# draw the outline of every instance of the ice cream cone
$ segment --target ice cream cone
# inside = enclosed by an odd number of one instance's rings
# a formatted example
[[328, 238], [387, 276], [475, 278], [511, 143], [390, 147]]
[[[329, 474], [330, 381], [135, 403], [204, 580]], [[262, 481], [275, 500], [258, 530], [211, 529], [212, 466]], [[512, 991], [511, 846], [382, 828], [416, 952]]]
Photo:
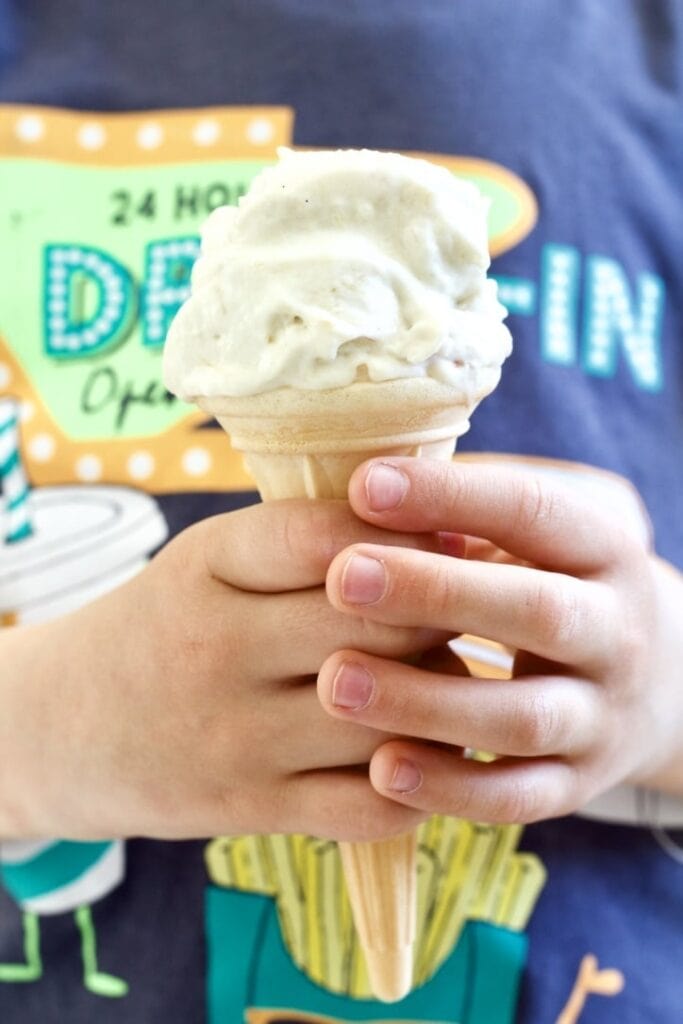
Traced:
[[403, 998], [410, 992], [413, 982], [417, 911], [417, 835], [413, 833], [374, 842], [341, 842], [339, 846], [347, 889], [357, 933], [366, 961], [370, 983], [375, 997], [386, 1002], [394, 1002]]
[[[164, 352], [164, 381], [171, 392], [211, 413], [229, 434], [264, 498], [345, 498], [353, 469], [370, 456], [407, 455], [448, 460], [477, 403], [495, 388], [512, 343], [493, 281], [487, 279], [487, 203], [474, 187], [426, 161], [368, 151], [297, 153], [282, 151], [279, 164], [262, 172], [237, 207], [216, 209], [202, 230], [202, 253], [192, 273], [192, 295], [174, 318]], [[407, 994], [413, 979], [412, 950], [415, 926], [415, 836], [407, 836], [385, 842], [342, 844], [342, 854], [353, 912], [375, 994], [388, 1002]]]
[[359, 382], [343, 388], [315, 391], [285, 388], [254, 396], [238, 397], [196, 397], [195, 402], [215, 417], [231, 437], [231, 445], [242, 454], [264, 500], [292, 497], [346, 498], [348, 482], [356, 466], [374, 455], [405, 455], [450, 459], [458, 437], [468, 429], [470, 414], [482, 396], [494, 387], [500, 372], [496, 369], [492, 380], [486, 374], [475, 394], [463, 395], [450, 386], [430, 379], [415, 378], [377, 383]]
[[[452, 388], [432, 380], [412, 379], [379, 383], [358, 383], [345, 388], [316, 392], [285, 389], [246, 398], [199, 398], [197, 404], [214, 415], [230, 435], [233, 447], [240, 450], [264, 500], [299, 497], [320, 498], [346, 498], [349, 479], [356, 466], [372, 455], [406, 455], [450, 459], [458, 436], [466, 431], [474, 403], [459, 402]], [[389, 1003], [404, 998], [412, 986], [416, 912], [416, 838], [411, 834], [380, 841], [340, 843], [340, 849], [354, 921], [366, 959], [371, 984], [376, 997]]]

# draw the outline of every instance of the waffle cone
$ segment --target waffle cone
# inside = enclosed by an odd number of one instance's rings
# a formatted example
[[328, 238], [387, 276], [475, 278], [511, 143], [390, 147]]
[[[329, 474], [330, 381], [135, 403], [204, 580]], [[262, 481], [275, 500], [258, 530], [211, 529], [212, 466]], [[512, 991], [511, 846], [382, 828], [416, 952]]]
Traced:
[[314, 391], [283, 389], [248, 397], [196, 397], [197, 405], [213, 415], [230, 436], [233, 448], [243, 453], [246, 467], [255, 480], [263, 500], [299, 497], [322, 498], [346, 498], [349, 478], [358, 465], [374, 455], [405, 455], [450, 459], [458, 437], [468, 429], [470, 414], [480, 399], [496, 384], [490, 380], [474, 398], [465, 396], [449, 386], [429, 379], [411, 379], [380, 383], [360, 382], [341, 389]]
[[417, 833], [409, 834], [374, 842], [342, 842], [339, 846], [349, 899], [359, 940], [365, 956], [369, 979], [374, 995], [385, 1002], [393, 1002], [403, 998], [411, 991], [414, 971], [413, 954], [416, 935], [417, 905]]
[[[446, 385], [427, 379], [412, 379], [378, 384], [361, 382], [342, 389], [315, 392], [286, 389], [244, 398], [196, 398], [197, 404], [215, 416], [231, 438], [232, 446], [243, 453], [245, 465], [255, 480], [263, 500], [300, 497], [319, 498], [346, 498], [349, 478], [357, 466], [372, 455], [405, 455], [450, 459], [457, 438], [469, 428], [468, 418], [482, 394], [469, 401]], [[375, 842], [352, 842], [339, 844], [354, 921], [365, 956], [373, 993], [382, 1001], [393, 1002], [402, 998], [412, 989], [416, 912], [416, 834], [411, 834]]]

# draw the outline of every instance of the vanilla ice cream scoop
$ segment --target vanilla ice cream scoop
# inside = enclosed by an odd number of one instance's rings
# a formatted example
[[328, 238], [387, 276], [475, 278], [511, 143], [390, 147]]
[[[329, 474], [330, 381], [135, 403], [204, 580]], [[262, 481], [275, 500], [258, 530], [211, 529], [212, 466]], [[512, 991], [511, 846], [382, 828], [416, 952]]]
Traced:
[[216, 396], [248, 396], [290, 387], [305, 390], [337, 389], [361, 381], [380, 382], [427, 377], [467, 394], [482, 391], [482, 373], [490, 390], [512, 345], [493, 281], [488, 279], [487, 202], [475, 188], [442, 167], [396, 154], [367, 151], [296, 152], [281, 149], [279, 163], [262, 171], [238, 206], [217, 208], [204, 225], [200, 257], [192, 274], [192, 294], [171, 325], [164, 352], [164, 377], [167, 388], [185, 400]]

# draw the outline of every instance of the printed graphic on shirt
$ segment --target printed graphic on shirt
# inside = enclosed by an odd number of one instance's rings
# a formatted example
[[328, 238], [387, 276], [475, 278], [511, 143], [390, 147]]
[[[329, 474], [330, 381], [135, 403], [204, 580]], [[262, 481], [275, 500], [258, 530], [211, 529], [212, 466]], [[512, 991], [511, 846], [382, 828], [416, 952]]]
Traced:
[[[0, 566], [0, 623], [5, 626], [46, 621], [80, 607], [134, 575], [168, 535], [165, 522], [153, 497], [122, 487], [94, 486], [29, 488], [19, 438], [19, 403], [7, 397], [0, 399], [0, 479], [2, 495], [2, 562]], [[108, 842], [78, 842], [50, 839], [26, 842], [0, 841], [0, 884], [16, 901], [23, 931], [23, 961], [0, 964], [0, 983], [15, 984], [36, 981], [43, 975], [40, 948], [40, 917], [47, 915], [73, 913], [80, 940], [84, 987], [98, 996], [119, 997], [128, 992], [125, 980], [99, 970], [91, 905], [121, 884], [125, 873], [124, 843], [119, 840]]]
[[666, 290], [662, 278], [644, 270], [632, 283], [617, 259], [595, 254], [584, 259], [578, 249], [567, 245], [547, 244], [541, 250], [538, 284], [526, 278], [498, 277], [500, 298], [511, 314], [539, 317], [539, 355], [543, 360], [559, 367], [579, 366], [588, 375], [608, 378], [614, 376], [619, 361], [623, 359], [635, 384], [644, 391], [657, 392], [663, 385], [661, 340]]
[[599, 968], [597, 958], [591, 954], [587, 954], [581, 961], [575, 982], [566, 1004], [557, 1019], [556, 1024], [575, 1024], [580, 1018], [587, 999], [592, 995], [612, 997], [620, 994], [624, 987], [625, 982], [622, 972], [612, 968]]
[[[581, 961], [576, 980], [566, 1004], [559, 1016], [551, 1024], [577, 1024], [582, 1014], [587, 999], [592, 995], [612, 997], [619, 995], [624, 987], [624, 976], [617, 970], [610, 968], [598, 968], [597, 957], [588, 953]], [[348, 1024], [348, 1018], [345, 1023], [340, 1018], [294, 1010], [278, 1008], [279, 1009], [255, 1009], [247, 1010], [245, 1019], [248, 1024]], [[463, 1021], [488, 1020], [490, 1024], [496, 1024], [497, 1019], [492, 1016], [477, 1018], [469, 1010], [472, 1004], [469, 1000]], [[397, 1024], [398, 1019], [395, 1015], [391, 1020], [384, 1018], [375, 1024]], [[425, 1024], [414, 1019], [400, 1018], [403, 1024]], [[431, 1018], [429, 1024], [444, 1024]], [[498, 979], [494, 977], [493, 985], [495, 988]]]
[[[210, 1023], [240, 1018], [248, 1008], [254, 1020], [279, 1020], [268, 1007], [287, 1007], [287, 1012], [325, 1014], [335, 1021], [388, 1020], [387, 1007], [372, 998], [365, 963], [353, 924], [337, 844], [299, 836], [217, 838], [206, 850], [207, 867], [213, 884], [207, 895]], [[391, 1020], [506, 1023], [513, 1020], [519, 977], [525, 961], [526, 942], [523, 932], [545, 880], [545, 871], [536, 856], [516, 852], [521, 826], [487, 826], [436, 816], [418, 830], [418, 919], [413, 993], [391, 1008]], [[246, 1007], [238, 1003], [244, 996], [244, 973], [253, 980]], [[284, 1014], [280, 1020], [306, 1019]], [[234, 947], [241, 947], [237, 961]]]
[[[208, 418], [168, 395], [160, 380], [160, 353], [168, 324], [189, 291], [190, 270], [198, 253], [200, 224], [216, 205], [237, 202], [257, 173], [275, 158], [276, 147], [291, 142], [293, 114], [288, 108], [243, 107], [146, 114], [79, 114], [41, 108], [0, 106], [0, 228], [8, 256], [0, 280], [0, 391], [20, 396], [30, 478], [37, 484], [103, 481], [126, 484], [154, 492], [246, 489], [252, 482], [220, 430], [204, 429]], [[538, 319], [539, 357], [560, 369], [575, 366], [592, 376], [610, 379], [623, 362], [635, 384], [648, 393], [663, 387], [661, 339], [666, 296], [662, 280], [645, 267], [633, 280], [610, 254], [584, 254], [560, 242], [542, 247], [538, 278], [499, 277], [500, 296], [512, 315]], [[491, 199], [490, 248], [494, 256], [514, 246], [532, 230], [536, 217], [536, 203], [529, 187], [508, 169], [480, 159], [420, 153], [475, 183]]]
[[[247, 488], [251, 483], [220, 431], [199, 429], [207, 417], [167, 394], [160, 380], [161, 351], [168, 324], [189, 291], [190, 272], [199, 248], [199, 227], [213, 208], [237, 201], [263, 166], [275, 160], [277, 146], [292, 142], [292, 112], [285, 108], [232, 108], [147, 114], [82, 114], [28, 107], [0, 107], [0, 230], [8, 257], [0, 282], [0, 391], [20, 397], [30, 480], [35, 483], [105, 482], [132, 485], [153, 492]], [[484, 160], [418, 153], [475, 183], [491, 199], [490, 242], [493, 253], [508, 249], [532, 230], [537, 209], [529, 187], [507, 169]]]
[[[0, 395], [11, 396], [5, 431], [0, 430], [5, 548], [0, 576], [0, 622], [40, 622], [85, 603], [137, 572], [167, 533], [156, 503], [141, 491], [234, 489], [252, 486], [223, 433], [163, 390], [159, 355], [168, 323], [187, 294], [202, 220], [217, 204], [235, 203], [261, 168], [275, 159], [275, 147], [291, 141], [291, 112], [281, 108], [244, 108], [149, 114], [95, 115], [15, 107], [0, 109], [0, 230], [9, 257], [0, 276]], [[336, 848], [313, 839], [248, 838], [216, 841], [206, 849], [211, 884], [206, 903], [210, 1024], [245, 1019], [256, 1022], [387, 1020], [387, 1008], [370, 999], [366, 971], [350, 920]], [[543, 883], [545, 871], [536, 858], [515, 851], [520, 831], [435, 819], [421, 833], [420, 924], [414, 991], [390, 1013], [393, 1021], [505, 1024], [512, 1021], [519, 979], [527, 955], [524, 928]], [[540, 355], [559, 369], [576, 364], [592, 375], [610, 377], [621, 360], [643, 391], [655, 391], [662, 385], [660, 340], [665, 296], [660, 279], [645, 270], [632, 281], [616, 260], [556, 244], [543, 248], [538, 279], [500, 278], [501, 297], [514, 315], [538, 317]], [[86, 987], [100, 996], [124, 996], [127, 982], [98, 969], [91, 905], [123, 878], [123, 843], [73, 844], [49, 839], [38, 847], [4, 843], [0, 848], [1, 880], [18, 901], [17, 936], [23, 936], [24, 962], [0, 964], [0, 983], [28, 982], [41, 977], [40, 915], [73, 912]], [[491, 199], [491, 248], [494, 255], [510, 248], [532, 230], [537, 212], [532, 192], [515, 175], [494, 163], [419, 153], [474, 181]], [[581, 974], [567, 1014], [589, 993], [616, 983], [595, 965]], [[493, 653], [468, 652], [485, 664]]]

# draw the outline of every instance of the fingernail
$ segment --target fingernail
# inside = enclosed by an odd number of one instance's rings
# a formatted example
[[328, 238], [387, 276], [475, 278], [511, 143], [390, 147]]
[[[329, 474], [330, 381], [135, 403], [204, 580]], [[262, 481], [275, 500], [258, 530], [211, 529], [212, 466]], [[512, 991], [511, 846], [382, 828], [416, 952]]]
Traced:
[[375, 511], [386, 511], [398, 507], [405, 497], [409, 488], [409, 481], [405, 474], [393, 466], [383, 463], [374, 463], [366, 476], [365, 486], [368, 503], [371, 509]]
[[342, 575], [341, 587], [343, 600], [352, 604], [371, 604], [377, 602], [384, 595], [386, 588], [386, 573], [383, 565], [379, 560], [363, 555], [352, 555], [347, 562]]
[[350, 662], [346, 662], [340, 667], [333, 681], [332, 702], [334, 706], [349, 709], [359, 709], [365, 707], [371, 699], [374, 687], [374, 678], [361, 664]]
[[387, 788], [393, 791], [405, 793], [412, 793], [420, 787], [423, 778], [421, 770], [412, 762], [405, 759], [399, 759], [396, 764], [394, 772]]

